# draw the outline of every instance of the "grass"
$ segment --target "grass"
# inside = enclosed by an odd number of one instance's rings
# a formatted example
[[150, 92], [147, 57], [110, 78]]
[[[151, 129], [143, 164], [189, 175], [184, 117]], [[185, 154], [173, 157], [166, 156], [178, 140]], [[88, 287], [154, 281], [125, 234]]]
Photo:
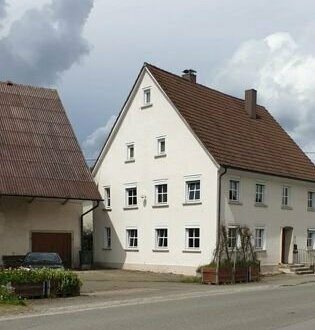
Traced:
[[200, 284], [202, 280], [201, 277], [197, 276], [185, 276], [179, 281], [182, 283], [196, 283]]
[[15, 295], [13, 291], [5, 286], [0, 286], [0, 305], [13, 305], [18, 306], [16, 305], [25, 306], [26, 304], [25, 300]]

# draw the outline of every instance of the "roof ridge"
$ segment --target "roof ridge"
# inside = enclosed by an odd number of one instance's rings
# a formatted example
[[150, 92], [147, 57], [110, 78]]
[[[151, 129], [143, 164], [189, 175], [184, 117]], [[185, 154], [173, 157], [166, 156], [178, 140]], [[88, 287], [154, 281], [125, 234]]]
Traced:
[[47, 90], [55, 92], [57, 92], [57, 88], [53, 88], [47, 87], [37, 86], [26, 84], [16, 83], [10, 80], [6, 80], [8, 81], [0, 81], [1, 86], [2, 85], [5, 85], [11, 87], [22, 87], [40, 90]]
[[[236, 100], [244, 102], [245, 101], [244, 98], [240, 98], [226, 93], [210, 87], [200, 83], [196, 82], [192, 82], [185, 78], [179, 75], [169, 71], [165, 70], [154, 65], [150, 63], [146, 62], [144, 62], [144, 66], [147, 67], [153, 67], [153, 68], [165, 73], [173, 76], [176, 78], [186, 82], [194, 86], [206, 89], [211, 91]], [[257, 104], [257, 106], [262, 107], [267, 111], [268, 111], [264, 106]]]

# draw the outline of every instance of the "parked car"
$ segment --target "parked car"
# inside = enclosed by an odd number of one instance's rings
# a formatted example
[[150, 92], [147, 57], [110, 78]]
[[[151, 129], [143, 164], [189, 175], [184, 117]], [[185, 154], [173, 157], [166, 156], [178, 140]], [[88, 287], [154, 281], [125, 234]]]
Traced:
[[22, 263], [22, 267], [25, 268], [30, 269], [39, 268], [43, 268], [64, 269], [63, 263], [61, 258], [60, 257], [57, 253], [53, 253], [33, 252], [29, 252], [25, 257]]

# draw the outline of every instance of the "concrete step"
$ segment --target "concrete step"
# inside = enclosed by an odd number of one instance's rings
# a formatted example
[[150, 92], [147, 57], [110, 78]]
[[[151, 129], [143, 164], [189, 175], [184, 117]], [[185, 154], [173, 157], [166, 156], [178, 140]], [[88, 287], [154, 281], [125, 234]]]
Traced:
[[306, 266], [300, 266], [298, 267], [293, 267], [292, 266], [291, 271], [297, 272], [298, 271], [310, 270], [310, 267]]
[[303, 275], [314, 274], [314, 273], [312, 269], [307, 269], [303, 270], [299, 270], [295, 272], [297, 275]]

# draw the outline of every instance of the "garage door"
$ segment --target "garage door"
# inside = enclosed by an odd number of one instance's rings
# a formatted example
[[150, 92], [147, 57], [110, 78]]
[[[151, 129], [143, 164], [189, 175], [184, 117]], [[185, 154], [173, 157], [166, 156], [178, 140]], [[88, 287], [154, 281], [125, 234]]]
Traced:
[[62, 259], [64, 264], [66, 268], [70, 268], [72, 263], [71, 256], [72, 256], [71, 241], [71, 233], [41, 233], [37, 232], [32, 234], [32, 252], [55, 252], [59, 254]]

